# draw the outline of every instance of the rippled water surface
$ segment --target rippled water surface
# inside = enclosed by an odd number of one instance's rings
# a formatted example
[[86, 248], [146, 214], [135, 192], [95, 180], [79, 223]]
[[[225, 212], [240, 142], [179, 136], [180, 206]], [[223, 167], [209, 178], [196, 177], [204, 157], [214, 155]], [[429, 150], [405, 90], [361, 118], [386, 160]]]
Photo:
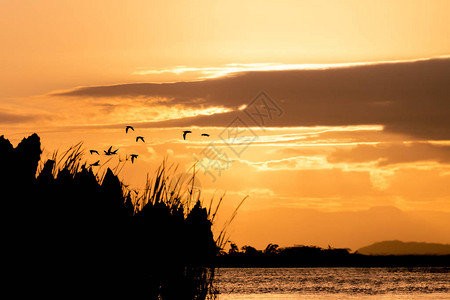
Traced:
[[217, 270], [216, 285], [220, 292], [219, 300], [246, 299], [361, 299], [450, 299], [450, 268], [224, 268]]

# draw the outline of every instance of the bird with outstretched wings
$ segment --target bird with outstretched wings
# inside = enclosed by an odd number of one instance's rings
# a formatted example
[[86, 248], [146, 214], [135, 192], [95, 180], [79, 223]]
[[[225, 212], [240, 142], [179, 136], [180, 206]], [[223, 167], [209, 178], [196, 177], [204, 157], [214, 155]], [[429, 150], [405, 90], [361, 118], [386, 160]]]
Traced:
[[145, 142], [144, 137], [140, 136], [137, 136], [136, 138], [136, 142], [139, 142], [137, 141], [142, 140], [142, 142], [146, 143]]
[[127, 134], [130, 129], [133, 131], [134, 131], [134, 128], [131, 126], [126, 126], [126, 130], [125, 128]]
[[184, 141], [186, 138], [186, 136], [188, 133], [192, 133], [192, 131], [186, 130], [187, 131], [183, 131], [183, 137]]
[[136, 154], [132, 154], [130, 155], [131, 159], [131, 162], [134, 163], [134, 160], [139, 156]]
[[112, 147], [111, 145], [107, 151], [105, 150], [103, 150], [106, 156], [107, 155], [109, 155], [107, 156], [112, 155], [111, 149], [112, 151]]
[[99, 155], [98, 151], [96, 150], [90, 150], [90, 153], [91, 155], [95, 153], [98, 155]]

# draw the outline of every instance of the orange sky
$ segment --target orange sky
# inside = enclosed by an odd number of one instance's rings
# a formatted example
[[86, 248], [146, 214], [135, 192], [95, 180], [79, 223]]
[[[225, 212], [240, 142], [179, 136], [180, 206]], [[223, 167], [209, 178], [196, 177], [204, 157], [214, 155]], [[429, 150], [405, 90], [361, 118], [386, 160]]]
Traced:
[[[16, 145], [26, 134], [37, 132], [42, 138], [47, 154], [56, 148], [63, 149], [80, 141], [84, 141], [86, 149], [103, 149], [113, 145], [123, 154], [139, 152], [139, 159], [122, 170], [123, 180], [140, 189], [146, 177], [165, 156], [180, 165], [179, 172], [189, 167], [211, 147], [222, 154], [222, 164], [199, 177], [206, 196], [227, 192], [223, 219], [245, 195], [249, 196], [230, 231], [232, 240], [240, 245], [251, 244], [260, 249], [272, 241], [284, 246], [303, 244], [357, 248], [378, 241], [388, 239], [450, 243], [450, 191], [447, 185], [450, 179], [449, 106], [450, 42], [449, 1], [226, 1], [40, 1], [3, 1], [0, 13], [0, 131]], [[260, 91], [265, 91], [278, 109], [261, 127], [247, 114]], [[241, 139], [233, 142], [231, 128], [236, 119], [244, 122]], [[124, 124], [133, 124], [137, 130], [132, 137], [124, 133]], [[184, 142], [180, 131], [189, 126], [193, 132]], [[146, 144], [136, 144], [133, 139], [136, 134], [146, 136]], [[203, 132], [211, 133], [209, 138], [199, 136]]]

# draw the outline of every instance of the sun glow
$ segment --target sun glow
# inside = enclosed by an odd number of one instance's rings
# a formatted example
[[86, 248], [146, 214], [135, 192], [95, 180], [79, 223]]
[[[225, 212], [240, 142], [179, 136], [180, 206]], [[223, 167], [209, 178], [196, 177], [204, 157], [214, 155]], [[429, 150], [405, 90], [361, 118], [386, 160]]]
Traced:
[[236, 73], [255, 71], [278, 71], [301, 70], [320, 70], [336, 68], [342, 68], [371, 65], [384, 64], [390, 64], [406, 62], [414, 62], [425, 61], [437, 58], [449, 58], [450, 55], [443, 55], [431, 58], [423, 58], [404, 60], [388, 60], [384, 61], [362, 62], [338, 63], [322, 63], [314, 64], [310, 63], [302, 64], [265, 63], [242, 64], [236, 63], [227, 64], [223, 66], [213, 67], [198, 67], [178, 66], [160, 69], [138, 70], [132, 73], [134, 75], [150, 75], [170, 73], [177, 75], [188, 74], [198, 74], [198, 79], [216, 78], [225, 76]]

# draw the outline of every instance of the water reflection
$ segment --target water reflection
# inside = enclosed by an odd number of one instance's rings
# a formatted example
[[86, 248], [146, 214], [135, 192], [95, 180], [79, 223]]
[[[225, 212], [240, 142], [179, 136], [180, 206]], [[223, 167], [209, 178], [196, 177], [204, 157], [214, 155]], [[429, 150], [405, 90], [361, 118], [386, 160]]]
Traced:
[[245, 299], [357, 299], [371, 298], [382, 299], [447, 299], [450, 291], [450, 268], [224, 268], [217, 271], [216, 285], [221, 293], [218, 300]]

